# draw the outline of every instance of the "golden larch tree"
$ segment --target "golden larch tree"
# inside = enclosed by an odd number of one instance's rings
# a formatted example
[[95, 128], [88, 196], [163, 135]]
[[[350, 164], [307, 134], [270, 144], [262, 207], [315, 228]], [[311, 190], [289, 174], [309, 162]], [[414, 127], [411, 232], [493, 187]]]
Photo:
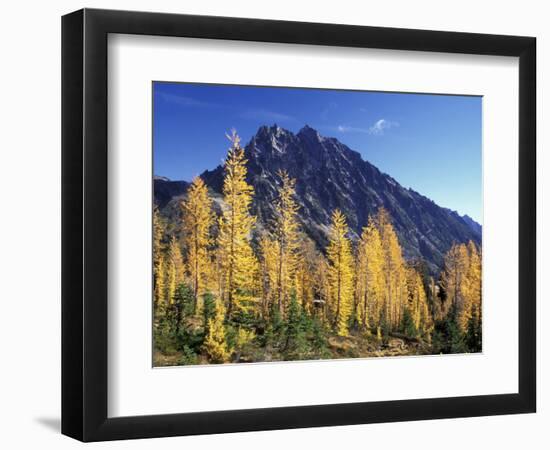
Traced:
[[165, 284], [164, 280], [165, 276], [165, 269], [164, 258], [162, 250], [162, 238], [164, 231], [163, 223], [160, 217], [158, 206], [154, 204], [153, 211], [153, 288], [155, 304], [159, 307], [163, 307], [165, 300]]
[[259, 248], [260, 252], [260, 267], [261, 285], [262, 299], [261, 312], [263, 317], [268, 317], [270, 314], [275, 301], [275, 295], [277, 284], [277, 246], [274, 240], [267, 236], [263, 236], [260, 240]]
[[205, 351], [212, 363], [223, 363], [229, 360], [231, 353], [226, 340], [224, 321], [225, 317], [225, 308], [222, 301], [218, 299], [215, 303], [215, 311], [213, 317], [208, 319], [207, 326], [207, 333], [203, 345]]
[[468, 250], [465, 244], [453, 244], [445, 256], [444, 261], [444, 269], [442, 275], [442, 284], [445, 289], [449, 306], [445, 309], [449, 309], [452, 312], [461, 331], [465, 332], [469, 320], [471, 316], [471, 304], [472, 299], [469, 293], [470, 285], [468, 278], [469, 258]]
[[176, 270], [175, 266], [169, 258], [168, 262], [167, 273], [166, 294], [165, 299], [166, 297], [166, 302], [170, 305], [174, 304], [174, 300], [177, 286], [176, 275]]
[[214, 218], [212, 210], [212, 201], [208, 193], [208, 189], [203, 180], [199, 177], [195, 177], [192, 182], [187, 192], [187, 197], [181, 204], [183, 219], [183, 246], [186, 251], [187, 261], [187, 270], [194, 299], [194, 313], [198, 314], [199, 302], [200, 296], [208, 290], [208, 282], [211, 277], [211, 269], [212, 265], [208, 247], [211, 245], [210, 232]]
[[275, 294], [278, 308], [283, 318], [290, 299], [290, 295], [297, 263], [298, 235], [298, 228], [297, 213], [299, 208], [294, 198], [295, 194], [295, 179], [290, 178], [286, 171], [279, 171], [280, 185], [278, 188], [278, 195], [275, 203], [273, 223], [272, 224], [276, 247], [277, 252], [276, 259], [277, 270], [276, 275], [276, 289]]
[[297, 297], [304, 311], [312, 314], [313, 302], [316, 289], [315, 282], [316, 265], [319, 259], [319, 254], [313, 241], [304, 236], [301, 236], [297, 257], [297, 262], [294, 283]]
[[313, 283], [315, 300], [318, 302], [316, 311], [324, 323], [328, 323], [328, 316], [327, 314], [330, 310], [330, 285], [329, 274], [330, 268], [327, 260], [322, 253], [317, 253], [317, 257], [314, 264], [314, 278]]
[[384, 319], [389, 331], [399, 326], [406, 301], [406, 284], [405, 263], [397, 235], [393, 226], [388, 212], [383, 208], [379, 208], [375, 221], [381, 236], [382, 245], [384, 256], [384, 267], [383, 271], [384, 275], [385, 294], [384, 305]]
[[166, 285], [165, 280], [166, 276], [165, 271], [165, 259], [162, 253], [159, 257], [158, 262], [156, 268], [154, 291], [156, 310], [159, 314], [162, 313], [167, 304], [166, 297]]
[[337, 333], [341, 336], [347, 336], [349, 333], [349, 320], [352, 312], [353, 294], [353, 277], [354, 279], [353, 267], [354, 263], [352, 255], [350, 241], [347, 235], [349, 231], [345, 216], [337, 208], [332, 215], [332, 221], [330, 229], [329, 242], [327, 253], [329, 264], [330, 302], [332, 306], [333, 313], [334, 327]]
[[225, 172], [223, 188], [224, 206], [219, 222], [218, 242], [220, 263], [223, 279], [223, 297], [227, 303], [227, 312], [230, 316], [235, 310], [248, 310], [253, 306], [254, 298], [253, 293], [258, 265], [250, 243], [252, 230], [255, 223], [255, 217], [250, 214], [250, 209], [254, 191], [252, 186], [247, 183], [246, 178], [247, 171], [244, 150], [240, 145], [240, 139], [234, 130], [229, 138], [231, 143], [225, 162]]
[[179, 244], [177, 239], [173, 236], [171, 236], [168, 249], [167, 273], [166, 300], [169, 304], [173, 304], [177, 287], [184, 281], [185, 269]]
[[356, 320], [363, 329], [368, 330], [370, 326], [378, 327], [380, 323], [380, 317], [384, 300], [384, 275], [383, 271], [384, 259], [384, 255], [380, 233], [373, 219], [369, 218], [368, 225], [363, 228], [357, 249], [356, 282]]
[[426, 293], [422, 279], [418, 271], [414, 267], [409, 267], [406, 272], [407, 276], [407, 297], [408, 301], [406, 307], [408, 308], [415, 328], [420, 335], [424, 336], [430, 333], [433, 327], [433, 320], [428, 305]]
[[154, 266], [156, 266], [161, 256], [162, 250], [162, 239], [164, 232], [164, 225], [159, 212], [158, 206], [155, 204], [153, 208], [153, 260]]
[[475, 317], [477, 321], [477, 325], [478, 329], [481, 329], [482, 317], [482, 268], [481, 251], [473, 241], [468, 242], [469, 265], [468, 269], [469, 289], [469, 295], [471, 296], [470, 305], [472, 310], [470, 315]]

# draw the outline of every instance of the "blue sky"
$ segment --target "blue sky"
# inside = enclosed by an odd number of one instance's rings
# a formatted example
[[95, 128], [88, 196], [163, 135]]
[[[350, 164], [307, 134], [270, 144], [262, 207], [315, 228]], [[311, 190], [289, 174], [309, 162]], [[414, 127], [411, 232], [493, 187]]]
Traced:
[[307, 89], [253, 87], [155, 82], [153, 86], [154, 104], [154, 173], [175, 180], [190, 180], [207, 169], [212, 169], [223, 161], [228, 145], [225, 133], [235, 127], [245, 145], [262, 125], [278, 125], [295, 133], [306, 124], [318, 130], [322, 135], [334, 137], [358, 152], [367, 160], [394, 178], [405, 187], [409, 187], [430, 198], [440, 205], [471, 216], [481, 224], [482, 216], [481, 129], [482, 97]]

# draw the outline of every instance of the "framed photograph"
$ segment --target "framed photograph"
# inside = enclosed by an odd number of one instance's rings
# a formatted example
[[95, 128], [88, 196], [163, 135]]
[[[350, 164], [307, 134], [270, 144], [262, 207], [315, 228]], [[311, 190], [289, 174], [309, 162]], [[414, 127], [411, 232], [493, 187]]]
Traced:
[[62, 241], [62, 433], [83, 441], [93, 441], [535, 412], [536, 398], [536, 225], [536, 70], [536, 38], [324, 24], [83, 9], [63, 17], [62, 24]]

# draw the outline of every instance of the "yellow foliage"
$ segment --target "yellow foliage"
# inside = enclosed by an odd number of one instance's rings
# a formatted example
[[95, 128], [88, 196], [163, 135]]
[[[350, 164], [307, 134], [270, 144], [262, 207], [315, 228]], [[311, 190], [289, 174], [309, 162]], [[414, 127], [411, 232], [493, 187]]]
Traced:
[[445, 256], [444, 265], [444, 270], [442, 274], [442, 283], [445, 288], [447, 295], [447, 310], [451, 310], [454, 314], [458, 325], [461, 331], [465, 333], [468, 322], [471, 317], [472, 307], [472, 297], [470, 293], [470, 280], [468, 276], [468, 271], [470, 263], [468, 249], [465, 244], [454, 244]]
[[173, 304], [177, 286], [183, 282], [185, 270], [180, 248], [178, 242], [174, 236], [172, 236], [169, 243], [168, 254], [168, 278], [166, 299], [169, 304]]
[[254, 301], [255, 278], [257, 275], [258, 263], [250, 245], [251, 232], [255, 224], [255, 217], [250, 214], [250, 208], [254, 191], [251, 185], [246, 182], [246, 159], [238, 135], [234, 131], [230, 137], [231, 143], [225, 163], [225, 173], [223, 189], [224, 200], [226, 206], [219, 221], [219, 229], [218, 242], [223, 294], [228, 306], [228, 314], [232, 314], [234, 310], [249, 310], [254, 307]]
[[358, 245], [357, 254], [356, 277], [356, 305], [357, 303], [356, 316], [357, 322], [365, 329], [369, 329], [370, 323], [378, 325], [380, 322], [382, 309], [384, 302], [384, 275], [383, 271], [384, 255], [380, 233], [373, 219], [369, 217], [368, 227], [364, 227]]
[[187, 256], [187, 266], [190, 283], [194, 298], [194, 310], [196, 315], [198, 313], [199, 299], [208, 289], [208, 281], [212, 278], [211, 267], [211, 259], [209, 254], [210, 236], [210, 229], [213, 223], [214, 217], [212, 210], [212, 201], [208, 194], [208, 188], [200, 177], [195, 177], [187, 193], [187, 197], [181, 204], [183, 215], [183, 241]]
[[281, 184], [278, 190], [278, 197], [275, 203], [275, 216], [273, 222], [276, 250], [276, 273], [275, 300], [283, 318], [290, 299], [290, 293], [292, 286], [297, 263], [298, 231], [297, 213], [299, 208], [294, 199], [295, 191], [295, 180], [290, 178], [285, 170], [277, 173], [281, 180]]
[[316, 250], [314, 242], [304, 236], [301, 239], [301, 244], [298, 250], [295, 277], [295, 286], [297, 298], [301, 304], [302, 308], [309, 313], [312, 313], [313, 302], [316, 285], [316, 265], [319, 264], [322, 257]]
[[157, 205], [154, 205], [153, 210], [153, 257], [154, 267], [156, 268], [161, 257], [162, 248], [161, 247], [161, 242], [164, 231], [163, 223], [162, 222]]
[[209, 319], [207, 325], [207, 334], [203, 346], [212, 363], [223, 363], [228, 361], [231, 353], [226, 341], [224, 322], [225, 314], [225, 309], [222, 301], [216, 299], [214, 317]]
[[159, 311], [163, 309], [166, 305], [166, 296], [165, 273], [165, 263], [162, 254], [159, 257], [158, 262], [156, 268], [155, 278], [154, 295], [156, 303], [156, 307]]
[[166, 293], [166, 300], [168, 304], [172, 305], [174, 302], [175, 294], [177, 285], [176, 278], [176, 269], [174, 263], [169, 259], [168, 266], [167, 280]]
[[157, 307], [162, 308], [165, 303], [165, 289], [166, 289], [164, 277], [165, 277], [165, 264], [162, 253], [161, 242], [163, 232], [163, 225], [159, 215], [158, 207], [155, 205], [153, 209], [153, 282], [154, 300]]
[[275, 295], [277, 283], [277, 246], [275, 241], [266, 236], [263, 236], [260, 241], [260, 261], [261, 271], [262, 315], [265, 317], [270, 316], [271, 308], [275, 301]]
[[383, 316], [390, 331], [398, 327], [400, 323], [406, 304], [406, 276], [405, 269], [406, 267], [397, 235], [391, 223], [389, 213], [383, 208], [379, 208], [375, 221], [381, 236], [384, 258], [383, 270], [384, 276], [385, 297], [383, 310]]
[[[166, 305], [173, 303], [178, 285], [186, 281], [193, 291], [195, 315], [200, 312], [199, 298], [218, 287], [214, 315], [207, 320], [203, 350], [211, 362], [223, 363], [229, 361], [233, 349], [228, 348], [225, 326], [226, 315], [232, 319], [240, 312], [250, 312], [268, 318], [273, 308], [277, 308], [284, 319], [293, 294], [307, 314], [316, 314], [340, 336], [349, 336], [351, 319], [366, 332], [372, 332], [380, 342], [384, 333], [396, 330], [406, 323], [408, 330], [410, 323], [403, 318], [409, 312], [414, 327], [423, 339], [429, 339], [434, 326], [434, 318], [441, 321], [451, 310], [461, 331], [465, 332], [472, 319], [479, 321], [476, 325], [481, 328], [482, 263], [480, 250], [473, 242], [453, 245], [446, 255], [441, 284], [447, 299], [443, 303], [437, 300], [439, 286], [432, 277], [428, 291], [430, 302], [420, 272], [405, 262], [402, 247], [388, 211], [381, 207], [363, 229], [354, 256], [346, 218], [338, 208], [332, 214], [326, 257], [318, 251], [312, 241], [300, 234], [298, 218], [299, 207], [295, 199], [296, 181], [283, 171], [278, 173], [280, 181], [269, 231], [257, 242], [257, 258], [251, 242], [256, 219], [251, 213], [254, 189], [247, 181], [247, 161], [238, 136], [233, 131], [225, 163], [222, 212], [217, 219], [217, 237], [212, 239], [215, 217], [207, 186], [199, 176], [194, 179], [181, 206], [183, 224], [181, 236], [185, 259], [184, 263], [179, 243], [173, 234], [167, 245], [162, 243], [165, 232], [157, 207], [153, 213], [153, 263], [155, 312], [164, 313]], [[238, 328], [235, 344], [238, 350], [256, 338], [253, 330]], [[314, 297], [318, 306], [314, 309]]]
[[475, 324], [480, 328], [482, 319], [482, 267], [481, 254], [475, 243], [471, 241], [466, 244], [457, 244], [453, 245], [446, 255], [444, 269], [442, 275], [442, 282], [447, 294], [447, 301], [446, 310], [454, 313], [458, 325], [462, 332], [466, 332], [470, 319], [474, 318], [479, 323]]
[[349, 329], [349, 319], [352, 313], [353, 291], [353, 261], [350, 242], [347, 237], [348, 231], [348, 227], [344, 216], [337, 208], [332, 215], [332, 222], [330, 232], [330, 238], [327, 250], [327, 254], [329, 262], [329, 269], [328, 276], [330, 287], [330, 298], [331, 308], [333, 311], [335, 328], [338, 334], [342, 336], [347, 336]]
[[433, 330], [433, 320], [429, 311], [427, 298], [421, 276], [414, 268], [411, 267], [407, 269], [407, 277], [408, 307], [416, 330], [422, 335], [425, 335]]
[[466, 244], [457, 244], [453, 245], [446, 255], [444, 269], [442, 275], [442, 282], [447, 294], [447, 310], [453, 311], [458, 325], [462, 332], [466, 332], [470, 319], [474, 318], [478, 321], [477, 325], [481, 328], [482, 314], [482, 267], [481, 254], [475, 243], [471, 241]]
[[328, 321], [327, 313], [329, 310], [330, 294], [329, 265], [326, 259], [323, 255], [318, 255], [315, 267], [314, 276], [314, 289], [318, 296], [318, 300], [322, 301], [321, 317], [324, 322]]
[[254, 331], [252, 330], [247, 330], [244, 328], [240, 327], [238, 330], [236, 340], [236, 345], [239, 349], [243, 347], [254, 339], [255, 335]]
[[476, 312], [475, 316], [478, 322], [477, 326], [480, 330], [481, 327], [482, 319], [482, 266], [480, 248], [479, 250], [473, 241], [469, 241], [468, 245], [469, 263], [468, 271], [469, 285], [469, 294], [471, 298], [471, 302], [472, 311], [470, 315], [474, 315], [474, 308]]

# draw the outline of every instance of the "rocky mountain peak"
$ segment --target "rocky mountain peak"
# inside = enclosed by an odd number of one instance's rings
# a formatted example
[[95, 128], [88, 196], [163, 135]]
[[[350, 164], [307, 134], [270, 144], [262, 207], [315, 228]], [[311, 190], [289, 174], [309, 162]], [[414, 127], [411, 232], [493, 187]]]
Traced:
[[298, 136], [307, 138], [315, 141], [322, 142], [323, 138], [319, 132], [315, 129], [306, 124], [306, 125], [299, 130], [298, 135]]
[[[481, 225], [437, 205], [431, 200], [413, 190], [402, 187], [397, 180], [381, 172], [373, 165], [362, 159], [361, 154], [351, 149], [336, 139], [323, 137], [318, 131], [306, 125], [296, 134], [275, 125], [261, 127], [245, 148], [248, 164], [248, 182], [253, 185], [255, 193], [253, 211], [264, 230], [274, 215], [273, 206], [277, 197], [278, 170], [286, 170], [296, 181], [296, 200], [300, 208], [299, 215], [302, 231], [317, 244], [319, 249], [324, 249], [328, 241], [328, 231], [332, 212], [337, 208], [343, 212], [350, 228], [350, 237], [357, 238], [368, 221], [369, 215], [373, 215], [381, 205], [390, 213], [407, 259], [423, 259], [434, 274], [441, 266], [444, 255], [454, 242], [481, 241]], [[213, 170], [204, 172], [201, 176], [214, 193], [221, 194], [223, 185], [223, 167], [219, 166]], [[175, 187], [174, 182], [167, 183], [160, 180], [155, 180], [155, 197], [158, 198], [157, 188], [164, 193], [160, 186]]]

